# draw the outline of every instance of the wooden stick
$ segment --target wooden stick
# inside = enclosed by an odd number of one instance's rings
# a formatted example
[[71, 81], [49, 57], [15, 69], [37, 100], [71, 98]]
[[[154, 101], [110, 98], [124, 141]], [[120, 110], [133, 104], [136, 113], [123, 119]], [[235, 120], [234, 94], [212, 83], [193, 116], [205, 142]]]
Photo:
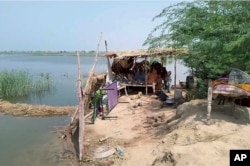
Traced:
[[69, 125], [73, 123], [73, 122], [77, 116], [77, 115], [79, 108], [80, 107], [76, 107], [75, 111], [72, 117], [71, 118], [71, 123]]
[[148, 83], [147, 78], [148, 80], [148, 76], [147, 71], [148, 73], [147, 68], [147, 56], [145, 56], [145, 78], [146, 90], [145, 88], [146, 93], [144, 94], [148, 95]]
[[79, 144], [79, 160], [81, 161], [83, 157], [84, 151], [84, 127], [85, 129], [84, 122], [84, 111], [82, 101], [82, 91], [81, 82], [80, 65], [80, 59], [79, 52], [77, 52], [78, 66], [78, 92], [79, 104], [78, 108], [79, 122], [79, 140], [78, 138]]
[[91, 112], [86, 115], [85, 114], [85, 119], [86, 119], [93, 114], [93, 111], [91, 111]]
[[178, 55], [174, 55], [174, 75], [175, 73], [174, 78], [174, 89], [176, 89], [176, 60], [177, 62], [176, 56]]
[[100, 42], [102, 38], [102, 33], [101, 33], [97, 47], [96, 55], [95, 58], [94, 63], [90, 72], [92, 72], [90, 73], [94, 72], [95, 67], [98, 59], [99, 50]]
[[212, 82], [213, 81], [209, 80], [208, 85], [208, 94], [207, 98], [208, 102], [207, 107], [207, 123], [210, 124], [211, 115], [211, 111], [212, 99]]
[[[89, 96], [84, 96], [83, 100], [81, 95], [82, 93], [83, 95], [81, 86], [78, 83], [79, 93], [79, 129], [79, 140], [78, 138], [79, 144], [79, 160], [82, 161], [84, 152], [84, 129], [85, 125], [84, 116], [84, 110], [87, 110], [88, 108], [88, 106]], [[94, 74], [94, 72], [98, 58], [100, 42], [102, 37], [102, 33], [101, 33], [97, 47], [97, 49], [95, 58], [94, 63], [90, 72], [84, 89], [86, 91], [83, 93], [90, 93], [89, 90], [91, 90], [87, 87], [90, 85], [92, 85], [93, 82], [92, 81]], [[80, 78], [80, 64], [79, 53], [78, 56], [78, 81]]]
[[[112, 81], [113, 79], [112, 73], [111, 66], [108, 55], [106, 58], [107, 59], [108, 73], [108, 81]], [[106, 53], [108, 53], [107, 41], [105, 39], [105, 43]]]
[[[94, 63], [90, 72], [89, 73], [88, 80], [87, 78], [86, 84], [84, 90], [85, 90], [84, 94], [90, 94], [92, 93], [91, 90], [90, 86], [93, 84], [93, 80], [95, 67], [98, 59], [99, 49], [100, 44], [102, 36], [102, 33], [101, 33], [97, 47], [96, 55], [95, 58]], [[84, 108], [86, 110], [88, 110], [89, 105], [88, 104], [90, 103], [88, 103], [90, 99], [90, 96], [85, 96], [83, 100]]]

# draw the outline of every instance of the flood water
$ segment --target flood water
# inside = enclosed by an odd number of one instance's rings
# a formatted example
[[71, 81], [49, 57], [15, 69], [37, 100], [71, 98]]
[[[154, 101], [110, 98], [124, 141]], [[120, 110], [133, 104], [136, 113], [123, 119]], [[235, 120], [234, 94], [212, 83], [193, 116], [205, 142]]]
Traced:
[[58, 134], [56, 132], [58, 128], [64, 126], [69, 123], [70, 117], [66, 116], [50, 117], [43, 118], [35, 117], [15, 117], [6, 115], [2, 116], [0, 114], [0, 165], [3, 166], [53, 166], [58, 165], [63, 166], [67, 166], [68, 162], [60, 160], [61, 153], [63, 152], [61, 141]]
[[[27, 71], [35, 76], [37, 76], [42, 73], [46, 74], [47, 72], [51, 76], [53, 83], [55, 87], [51, 93], [45, 94], [42, 96], [31, 96], [24, 98], [13, 99], [13, 101], [35, 104], [42, 104], [58, 106], [57, 105], [63, 106], [66, 105], [77, 105], [77, 78], [78, 74], [77, 67], [77, 57], [72, 55], [62, 54], [51, 55], [47, 53], [36, 55], [38, 54], [32, 53], [14, 53], [12, 54], [0, 54], [0, 71], [5, 70], [23, 70]], [[94, 60], [94, 56], [80, 56], [81, 66], [81, 75], [84, 82], [93, 64]], [[104, 58], [100, 57], [96, 68], [96, 72], [101, 72], [106, 70], [106, 62]]]
[[[61, 140], [55, 132], [56, 130], [55, 126], [64, 126], [70, 123], [70, 116], [42, 117], [16, 117], [4, 115], [0, 115], [0, 166], [53, 166], [58, 165], [62, 166], [70, 164], [65, 161], [63, 162], [59, 160], [60, 153], [62, 152], [62, 147]], [[77, 60], [76, 56], [62, 55], [55, 55], [51, 56], [47, 54], [35, 55], [31, 53], [27, 54], [21, 53], [13, 54], [0, 54], [0, 71], [7, 70], [25, 70], [35, 76], [41, 73], [49, 73], [55, 86], [52, 92], [39, 96], [31, 96], [23, 98], [18, 98], [12, 99], [12, 102], [20, 102], [32, 104], [41, 104], [57, 106], [72, 106], [77, 104], [77, 70]], [[94, 62], [94, 57], [86, 56], [81, 56], [81, 73], [83, 80], [85, 79]], [[103, 60], [98, 63], [96, 70], [98, 72], [105, 71], [106, 65]]]
[[[61, 141], [56, 133], [54, 133], [55, 129], [53, 126], [63, 126], [68, 124], [71, 118], [67, 116], [46, 117], [42, 118], [36, 117], [16, 117], [4, 115], [0, 115], [0, 166], [28, 166], [32, 165], [37, 166], [47, 166], [58, 165], [63, 166], [68, 164], [58, 161], [58, 157], [62, 150]], [[53, 55], [46, 53], [38, 55], [34, 53], [23, 53], [3, 54], [0, 54], [0, 71], [7, 70], [24, 70], [28, 71], [35, 76], [44, 73], [49, 73], [55, 86], [52, 92], [38, 96], [30, 96], [23, 98], [13, 98], [11, 102], [21, 102], [31, 104], [42, 104], [56, 106], [72, 106], [77, 104], [77, 58], [78, 57], [66, 54], [68, 53]], [[81, 74], [84, 82], [93, 64], [94, 60], [94, 56], [81, 56]], [[177, 64], [177, 80], [186, 80], [187, 68], [178, 61]], [[96, 68], [96, 73], [104, 72], [107, 70], [106, 65], [106, 60], [102, 57], [98, 59], [98, 62]], [[171, 70], [174, 71], [174, 64], [170, 64], [166, 66], [167, 70]]]

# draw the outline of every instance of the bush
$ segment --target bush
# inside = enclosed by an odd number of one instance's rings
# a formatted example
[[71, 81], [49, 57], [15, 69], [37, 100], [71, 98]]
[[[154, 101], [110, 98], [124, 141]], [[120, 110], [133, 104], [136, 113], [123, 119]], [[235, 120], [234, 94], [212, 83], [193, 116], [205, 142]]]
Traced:
[[186, 97], [188, 101], [196, 99], [203, 99], [207, 97], [207, 93], [208, 87], [207, 81], [201, 79], [197, 79], [197, 87], [189, 90], [187, 92]]

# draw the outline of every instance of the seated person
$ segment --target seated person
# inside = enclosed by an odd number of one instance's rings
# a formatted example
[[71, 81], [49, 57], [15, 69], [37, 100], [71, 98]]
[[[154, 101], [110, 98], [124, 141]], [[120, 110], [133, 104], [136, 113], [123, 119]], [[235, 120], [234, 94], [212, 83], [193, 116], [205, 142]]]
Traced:
[[136, 82], [142, 83], [140, 82], [145, 82], [145, 74], [141, 68], [139, 68], [139, 69], [136, 73], [134, 78]]
[[161, 90], [162, 88], [162, 80], [161, 75], [157, 75], [156, 84], [155, 89], [157, 90]]
[[128, 80], [130, 83], [134, 82], [134, 78], [135, 76], [133, 72], [134, 71], [129, 71], [128, 75], [127, 76]]
[[151, 84], [156, 83], [157, 79], [157, 75], [158, 77], [157, 72], [154, 68], [152, 71], [148, 73], [148, 79], [147, 80], [148, 84]]

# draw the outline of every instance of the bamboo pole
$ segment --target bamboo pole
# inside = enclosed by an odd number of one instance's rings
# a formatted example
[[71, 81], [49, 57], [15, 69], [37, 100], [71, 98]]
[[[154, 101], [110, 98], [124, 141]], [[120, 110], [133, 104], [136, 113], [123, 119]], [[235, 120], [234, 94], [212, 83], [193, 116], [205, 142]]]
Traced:
[[[111, 81], [114, 79], [113, 78], [111, 69], [110, 60], [109, 62], [109, 57], [108, 56], [106, 57], [107, 59], [108, 73], [108, 81], [112, 80]], [[108, 53], [107, 42], [105, 39], [105, 43], [106, 53]]]
[[80, 59], [79, 52], [77, 52], [77, 57], [78, 61], [77, 59], [78, 65], [78, 81], [77, 79], [78, 85], [78, 97], [79, 103], [78, 107], [79, 123], [79, 160], [81, 161], [83, 157], [84, 152], [84, 148], [83, 144], [84, 140], [84, 130], [85, 126], [84, 121], [84, 112], [82, 100], [82, 89], [81, 84], [82, 84], [81, 80], [80, 67]]
[[208, 102], [207, 107], [207, 124], [210, 124], [211, 115], [211, 111], [212, 99], [212, 82], [210, 79], [208, 82], [208, 94], [207, 98]]
[[147, 71], [147, 56], [145, 56], [145, 81], [146, 87], [145, 92], [146, 90], [146, 95], [148, 95], [148, 89], [147, 76], [148, 78]]
[[[94, 72], [98, 58], [100, 43], [102, 38], [102, 34], [101, 32], [97, 46], [97, 49], [93, 65], [91, 70], [90, 70], [88, 78], [86, 82], [85, 89], [84, 87], [85, 93], [89, 94], [93, 93], [90, 91], [93, 90], [93, 87], [90, 87], [94, 85], [93, 79], [95, 75], [94, 76]], [[87, 95], [84, 99], [84, 109], [87, 110], [89, 106], [88, 104], [90, 97], [89, 95], [87, 98]]]
[[[89, 95], [85, 95], [84, 98], [79, 98], [79, 135], [79, 160], [82, 161], [84, 152], [84, 123], [85, 125], [84, 116], [84, 110], [87, 110], [88, 108]], [[94, 63], [89, 73], [89, 75], [84, 89], [85, 93], [84, 91], [85, 94], [90, 94], [92, 89], [93, 83], [94, 72], [98, 58], [100, 42], [102, 37], [102, 33], [101, 33], [97, 47], [96, 55], [95, 58]], [[78, 55], [78, 63], [79, 61], [78, 68], [78, 78], [79, 80], [80, 68], [80, 59]], [[82, 88], [81, 88], [78, 83], [78, 87], [80, 91], [78, 92], [80, 93], [79, 96], [81, 96], [82, 92]]]
[[177, 59], [176, 61], [176, 55], [174, 55], [174, 75], [175, 73], [174, 78], [174, 89], [176, 89], [176, 63]]
[[78, 109], [80, 108], [76, 107], [75, 111], [72, 117], [71, 118], [71, 123], [68, 125], [72, 124], [76, 117], [77, 117], [78, 111]]
[[93, 73], [98, 59], [99, 50], [100, 44], [100, 42], [102, 38], [102, 32], [99, 38], [99, 42], [98, 40], [96, 55], [95, 58], [94, 63], [90, 72], [90, 74]]

